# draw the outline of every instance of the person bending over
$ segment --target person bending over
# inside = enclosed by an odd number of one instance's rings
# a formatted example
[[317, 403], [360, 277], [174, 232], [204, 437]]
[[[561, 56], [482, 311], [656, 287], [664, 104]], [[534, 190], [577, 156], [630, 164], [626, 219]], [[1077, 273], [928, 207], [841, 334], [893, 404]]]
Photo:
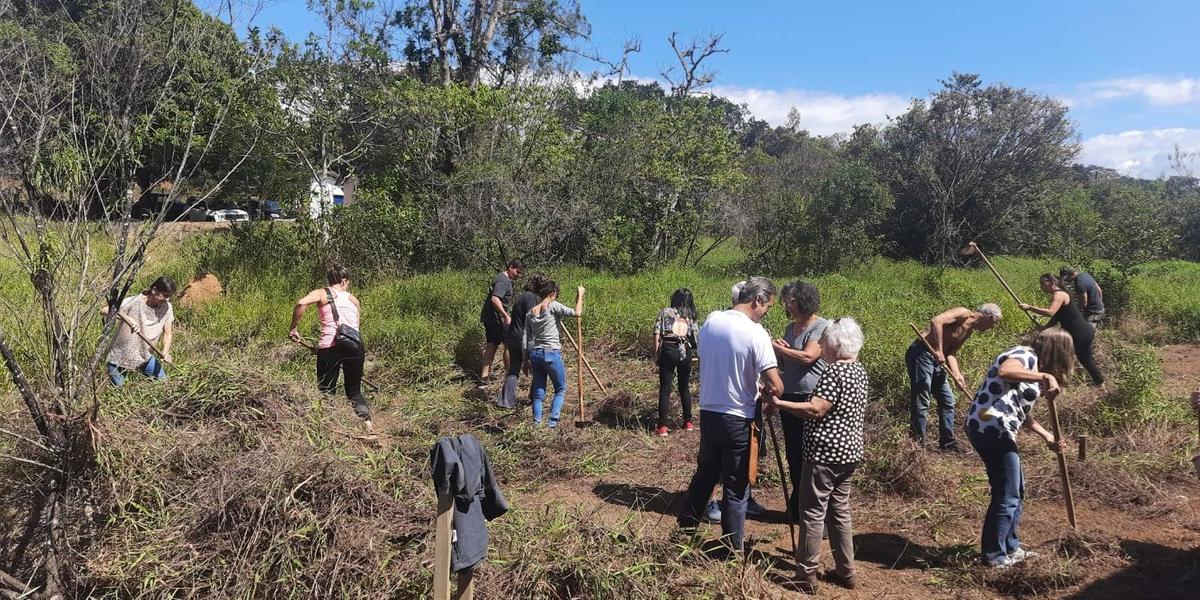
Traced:
[[1021, 546], [1017, 531], [1023, 508], [1025, 484], [1016, 437], [1021, 428], [1038, 434], [1053, 451], [1061, 452], [1065, 446], [1031, 416], [1037, 398], [1056, 396], [1071, 377], [1073, 369], [1071, 335], [1062, 329], [1055, 327], [1038, 332], [1029, 346], [1018, 346], [1001, 353], [992, 364], [969, 409], [966, 424], [967, 437], [984, 463], [990, 487], [990, 501], [982, 528], [981, 545], [983, 562], [986, 566], [1005, 568], [1036, 555]]
[[[129, 372], [137, 372], [149, 377], [165, 381], [168, 377], [162, 363], [170, 364], [172, 360], [173, 326], [174, 316], [170, 298], [176, 293], [177, 285], [170, 277], [158, 277], [143, 293], [123, 299], [118, 310], [116, 338], [107, 356], [107, 369], [111, 382], [116, 386], [123, 385]], [[151, 342], [161, 341], [161, 362], [145, 339]], [[106, 316], [110, 313], [109, 306], [101, 308], [101, 313]]]
[[967, 388], [956, 354], [973, 332], [990, 330], [1003, 318], [998, 304], [982, 304], [974, 311], [961, 307], [950, 309], [932, 318], [928, 330], [921, 335], [933, 350], [933, 354], [920, 339], [913, 340], [906, 353], [905, 360], [910, 382], [910, 436], [919, 443], [924, 444], [927, 432], [927, 417], [932, 398], [936, 396], [939, 421], [939, 448], [946, 450], [958, 450], [959, 446], [955, 437], [955, 398], [951, 385], [951, 377], [962, 388]]

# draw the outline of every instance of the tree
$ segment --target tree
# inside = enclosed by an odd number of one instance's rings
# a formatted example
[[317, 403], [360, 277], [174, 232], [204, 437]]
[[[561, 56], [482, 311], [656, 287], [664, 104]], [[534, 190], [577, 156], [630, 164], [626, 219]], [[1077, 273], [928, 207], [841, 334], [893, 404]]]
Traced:
[[463, 0], [410, 0], [395, 16], [394, 22], [410, 33], [404, 49], [404, 56], [425, 80], [447, 85], [454, 83], [473, 86], [481, 82], [485, 73], [498, 85], [512, 83], [528, 68], [547, 64], [567, 50], [570, 40], [588, 37], [590, 30], [576, 0]]
[[[232, 107], [243, 105], [255, 92], [254, 69], [222, 71], [227, 77], [205, 79], [203, 66], [230, 59], [228, 38], [211, 29], [221, 25], [186, 3], [149, 0], [110, 0], [103, 2], [29, 4], [19, 14], [0, 4], [0, 129], [7, 134], [0, 144], [0, 172], [7, 178], [0, 190], [0, 249], [30, 282], [18, 293], [0, 298], [6, 313], [27, 315], [24, 328], [0, 331], [0, 358], [29, 415], [30, 432], [0, 431], [15, 443], [20, 455], [2, 457], [27, 467], [29, 520], [0, 534], [0, 563], [13, 572], [0, 571], [0, 595], [7, 597], [83, 597], [88, 587], [79, 564], [96, 511], [98, 399], [98, 369], [115, 335], [115, 310], [101, 318], [100, 307], [116, 308], [133, 287], [166, 213], [160, 211], [144, 222], [130, 220], [139, 181], [171, 181], [170, 202], [187, 191], [203, 198], [215, 192], [246, 154], [213, 158]], [[248, 66], [254, 59], [244, 56], [237, 60]]]
[[999, 252], [1018, 252], [1025, 250], [1012, 234], [1025, 226], [1035, 208], [1050, 200], [1046, 190], [1062, 179], [1079, 148], [1071, 142], [1076, 133], [1062, 102], [1004, 85], [983, 86], [978, 76], [956, 73], [928, 100], [915, 100], [908, 111], [892, 122], [884, 133], [884, 150], [878, 169], [888, 182], [896, 199], [894, 240], [901, 255], [945, 264], [955, 262], [962, 247], [971, 239]]

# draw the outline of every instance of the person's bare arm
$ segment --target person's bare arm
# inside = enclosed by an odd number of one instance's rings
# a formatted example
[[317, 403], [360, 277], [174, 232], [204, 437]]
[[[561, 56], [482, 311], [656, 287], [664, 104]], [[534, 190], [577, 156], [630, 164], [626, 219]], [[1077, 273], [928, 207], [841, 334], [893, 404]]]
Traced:
[[953, 353], [945, 356], [945, 360], [946, 368], [950, 375], [961, 390], [966, 390], [967, 387], [965, 378], [961, 372], [957, 357]]
[[809, 401], [801, 402], [793, 402], [781, 400], [775, 400], [774, 403], [779, 409], [787, 411], [802, 418], [813, 419], [819, 419], [826, 415], [832, 408], [832, 403], [825, 399], [814, 395]]
[[575, 307], [575, 312], [577, 317], [582, 317], [583, 314], [584, 304], [585, 287], [581, 285], [577, 287], [577, 295]]
[[505, 325], [511, 324], [511, 316], [506, 310], [501, 299], [498, 296], [492, 295], [489, 300], [495, 311], [500, 315], [502, 320]]
[[1043, 308], [1027, 304], [1021, 304], [1020, 307], [1024, 310], [1031, 311], [1046, 316], [1052, 316], [1064, 305], [1070, 302], [1070, 296], [1065, 292], [1059, 291], [1054, 294], [1050, 307]]
[[793, 348], [781, 339], [777, 339], [772, 343], [777, 356], [781, 358], [798, 362], [805, 364], [811, 364], [821, 357], [821, 349], [818, 341], [811, 341], [802, 348], [798, 349]]
[[1052, 374], [1029, 370], [1018, 358], [1009, 358], [1002, 363], [998, 371], [998, 377], [1003, 380], [1011, 382], [1020, 382], [1037, 383], [1045, 386], [1042, 390], [1042, 395], [1057, 394], [1061, 389], [1060, 384]]
[[325, 296], [325, 289], [315, 289], [310, 292], [298, 300], [294, 306], [292, 318], [289, 330], [289, 338], [300, 343], [302, 339], [298, 331], [298, 326], [308, 306], [312, 304], [319, 303]]
[[169, 363], [173, 362], [171, 351], [173, 340], [173, 322], [170, 322], [164, 325], [164, 326], [161, 338], [161, 349], [160, 351], [164, 362]]
[[955, 307], [935, 316], [930, 321], [930, 328], [927, 340], [934, 351], [934, 357], [936, 361], [940, 363], [945, 362], [944, 341], [944, 329], [954, 323], [971, 315], [972, 311], [964, 307]]
[[1023, 427], [1035, 433], [1041, 437], [1052, 451], [1059, 452], [1065, 450], [1065, 440], [1056, 440], [1052, 432], [1048, 431], [1033, 418], [1030, 414], [1023, 423]]

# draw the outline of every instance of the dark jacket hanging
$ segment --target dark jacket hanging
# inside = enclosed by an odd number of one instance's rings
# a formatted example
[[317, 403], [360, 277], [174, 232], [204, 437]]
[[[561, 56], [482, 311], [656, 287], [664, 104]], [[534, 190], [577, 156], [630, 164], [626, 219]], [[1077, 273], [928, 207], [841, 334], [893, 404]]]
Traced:
[[440, 438], [430, 451], [430, 468], [435, 490], [439, 494], [451, 494], [454, 498], [454, 539], [451, 558], [451, 570], [456, 572], [474, 566], [486, 557], [489, 542], [486, 523], [508, 511], [508, 506], [494, 477], [486, 454], [478, 440], [471, 433], [457, 436]]

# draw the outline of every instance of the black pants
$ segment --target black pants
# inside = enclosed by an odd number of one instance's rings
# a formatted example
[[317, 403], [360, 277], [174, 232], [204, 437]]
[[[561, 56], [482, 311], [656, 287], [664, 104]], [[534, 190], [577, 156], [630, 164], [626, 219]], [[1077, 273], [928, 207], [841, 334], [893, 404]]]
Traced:
[[1087, 331], [1085, 332], [1078, 332], [1078, 335], [1073, 336], [1076, 356], [1080, 363], [1090, 376], [1093, 382], [1097, 385], [1104, 383], [1104, 378], [1096, 364], [1093, 353], [1094, 331]]
[[[790, 489], [789, 506], [793, 519], [799, 519], [800, 515], [801, 494], [799, 492], [802, 481], [804, 434], [805, 419], [785, 411], [780, 411], [780, 419], [783, 431], [785, 454], [789, 476]], [[782, 396], [783, 400], [793, 402], [806, 402], [811, 398], [811, 394], [793, 394], [789, 393]]]
[[715, 485], [720, 481], [723, 486], [722, 517], [721, 525], [726, 544], [740, 552], [743, 548], [744, 526], [746, 506], [749, 498], [749, 470], [751, 426], [753, 419], [747, 419], [732, 415], [701, 411], [700, 445], [697, 458], [697, 468], [686, 493], [686, 501], [678, 518], [679, 526], [690, 529], [697, 527], [704, 512]]
[[344, 387], [348, 398], [352, 403], [355, 413], [364, 420], [370, 419], [370, 412], [361, 390], [362, 378], [365, 358], [363, 354], [352, 354], [337, 346], [318, 350], [316, 368], [319, 390], [324, 394], [335, 394], [340, 370], [344, 375]]
[[668, 419], [670, 398], [672, 385], [676, 380], [681, 401], [683, 418], [687, 422], [692, 421], [692, 406], [689, 385], [691, 369], [691, 359], [690, 354], [679, 355], [675, 352], [670, 352], [664, 347], [658, 360], [659, 374], [658, 420], [658, 426], [666, 426]]

